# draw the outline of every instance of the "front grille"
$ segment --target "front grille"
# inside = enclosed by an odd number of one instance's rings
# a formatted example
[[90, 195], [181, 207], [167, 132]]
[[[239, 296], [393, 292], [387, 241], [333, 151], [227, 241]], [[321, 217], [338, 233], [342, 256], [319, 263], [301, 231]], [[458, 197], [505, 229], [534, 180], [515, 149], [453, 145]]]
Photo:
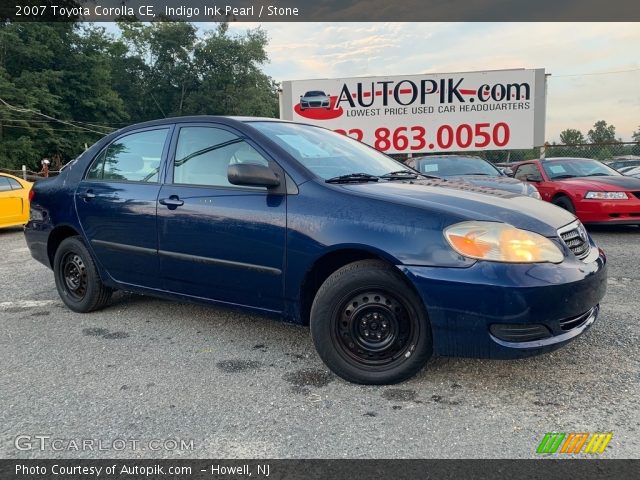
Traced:
[[321, 106], [321, 102], [313, 101], [314, 102], [309, 102], [310, 106], [315, 107], [319, 107]]
[[587, 257], [590, 251], [590, 245], [588, 235], [583, 225], [579, 222], [575, 222], [559, 231], [560, 236], [569, 249], [573, 252], [576, 257], [583, 259]]
[[589, 318], [593, 311], [592, 309], [580, 315], [562, 320], [559, 322], [561, 330], [570, 330], [582, 326]]

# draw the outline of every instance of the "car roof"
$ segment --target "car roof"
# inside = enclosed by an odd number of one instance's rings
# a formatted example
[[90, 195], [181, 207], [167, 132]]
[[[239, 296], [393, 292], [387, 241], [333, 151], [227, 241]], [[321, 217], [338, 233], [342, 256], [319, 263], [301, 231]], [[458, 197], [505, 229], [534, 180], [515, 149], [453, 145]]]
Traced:
[[543, 163], [558, 161], [576, 160], [580, 161], [585, 160], [598, 161], [600, 160], [590, 158], [582, 157], [549, 157], [542, 159], [533, 159], [523, 160], [516, 162], [512, 163], [513, 166], [518, 166], [524, 163], [538, 162]]
[[414, 157], [414, 160], [434, 159], [445, 158], [464, 158], [479, 159], [485, 161], [487, 161], [478, 156], [470, 155], [464, 155], [448, 154], [444, 154], [442, 155], [425, 155], [427, 156]]
[[542, 160], [542, 161], [546, 162], [553, 161], [557, 161], [576, 160], [593, 160], [598, 161], [598, 160], [590, 158], [582, 157], [549, 157]]
[[0, 171], [0, 176], [11, 178], [18, 181], [19, 183], [24, 184], [29, 184], [32, 183], [28, 181], [21, 178], [7, 173], [1, 172]]
[[271, 122], [294, 123], [277, 118], [267, 117], [233, 116], [199, 115], [195, 116], [183, 116], [158, 119], [128, 125], [118, 130], [111, 133], [110, 135], [117, 134], [119, 135], [128, 131], [157, 126], [179, 123], [204, 123], [208, 122], [225, 124], [231, 126], [236, 126], [247, 123], [259, 121], [264, 122]]

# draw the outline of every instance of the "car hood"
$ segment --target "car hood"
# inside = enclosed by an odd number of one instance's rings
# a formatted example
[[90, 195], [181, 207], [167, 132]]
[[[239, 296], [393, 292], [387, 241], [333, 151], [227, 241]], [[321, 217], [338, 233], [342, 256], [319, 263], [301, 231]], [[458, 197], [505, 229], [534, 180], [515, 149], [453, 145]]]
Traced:
[[609, 176], [605, 177], [583, 177], [558, 180], [554, 180], [565, 184], [602, 191], [640, 191], [640, 179], [628, 176]]
[[503, 177], [495, 176], [497, 177], [478, 175], [461, 175], [457, 176], [447, 177], [447, 179], [464, 181], [474, 185], [499, 189], [508, 191], [520, 194], [527, 195], [529, 191], [528, 185], [515, 178], [505, 176]]
[[464, 182], [434, 179], [434, 180], [396, 181], [370, 183], [346, 184], [339, 186], [355, 194], [372, 197], [377, 199], [439, 212], [458, 217], [457, 221], [474, 220], [502, 222], [549, 237], [556, 237], [558, 229], [574, 221], [576, 217], [565, 210], [543, 201], [501, 190], [476, 186]]

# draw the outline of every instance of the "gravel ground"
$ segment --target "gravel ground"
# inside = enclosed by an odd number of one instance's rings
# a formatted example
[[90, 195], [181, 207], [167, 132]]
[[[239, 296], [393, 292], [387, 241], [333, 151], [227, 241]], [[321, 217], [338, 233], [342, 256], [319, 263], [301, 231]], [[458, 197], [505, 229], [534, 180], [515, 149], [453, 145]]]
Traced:
[[[638, 343], [640, 331], [640, 229], [633, 226], [591, 230], [610, 258], [609, 288], [599, 319], [590, 331], [558, 352], [524, 360], [498, 361], [446, 358], [433, 358], [418, 376], [400, 385], [375, 387], [351, 385], [329, 373], [314, 351], [307, 328], [226, 310], [172, 302], [118, 292], [110, 308], [91, 314], [74, 314], [63, 306], [56, 293], [52, 273], [31, 258], [20, 230], [0, 231], [0, 326], [0, 457], [17, 458], [479, 458], [531, 458], [545, 431], [611, 431], [615, 434], [603, 457], [640, 458], [638, 434], [640, 424]], [[33, 448], [19, 451], [14, 445], [17, 435], [31, 436]], [[93, 439], [94, 450], [74, 451], [73, 444]], [[34, 435], [50, 435], [43, 451]], [[29, 442], [23, 437], [21, 447], [25, 449]]]

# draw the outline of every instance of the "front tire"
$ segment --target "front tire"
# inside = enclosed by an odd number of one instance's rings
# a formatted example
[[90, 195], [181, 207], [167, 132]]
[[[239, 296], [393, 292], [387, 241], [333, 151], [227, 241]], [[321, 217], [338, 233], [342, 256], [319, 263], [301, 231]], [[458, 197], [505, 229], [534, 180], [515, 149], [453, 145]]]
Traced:
[[575, 208], [573, 205], [572, 201], [567, 197], [563, 195], [556, 197], [552, 202], [553, 204], [562, 208], [566, 210], [575, 215]]
[[85, 313], [100, 309], [107, 305], [114, 290], [103, 285], [94, 262], [87, 248], [78, 235], [64, 239], [57, 249], [54, 260], [54, 274], [56, 286], [59, 294], [66, 306], [76, 312]]
[[400, 273], [382, 261], [366, 260], [352, 263], [337, 270], [324, 282], [317, 293], [312, 306], [310, 323], [311, 335], [318, 353], [327, 366], [336, 374], [348, 381], [364, 384], [391, 384], [401, 382], [417, 373], [432, 355], [433, 348], [430, 324], [420, 298], [408, 285]]

